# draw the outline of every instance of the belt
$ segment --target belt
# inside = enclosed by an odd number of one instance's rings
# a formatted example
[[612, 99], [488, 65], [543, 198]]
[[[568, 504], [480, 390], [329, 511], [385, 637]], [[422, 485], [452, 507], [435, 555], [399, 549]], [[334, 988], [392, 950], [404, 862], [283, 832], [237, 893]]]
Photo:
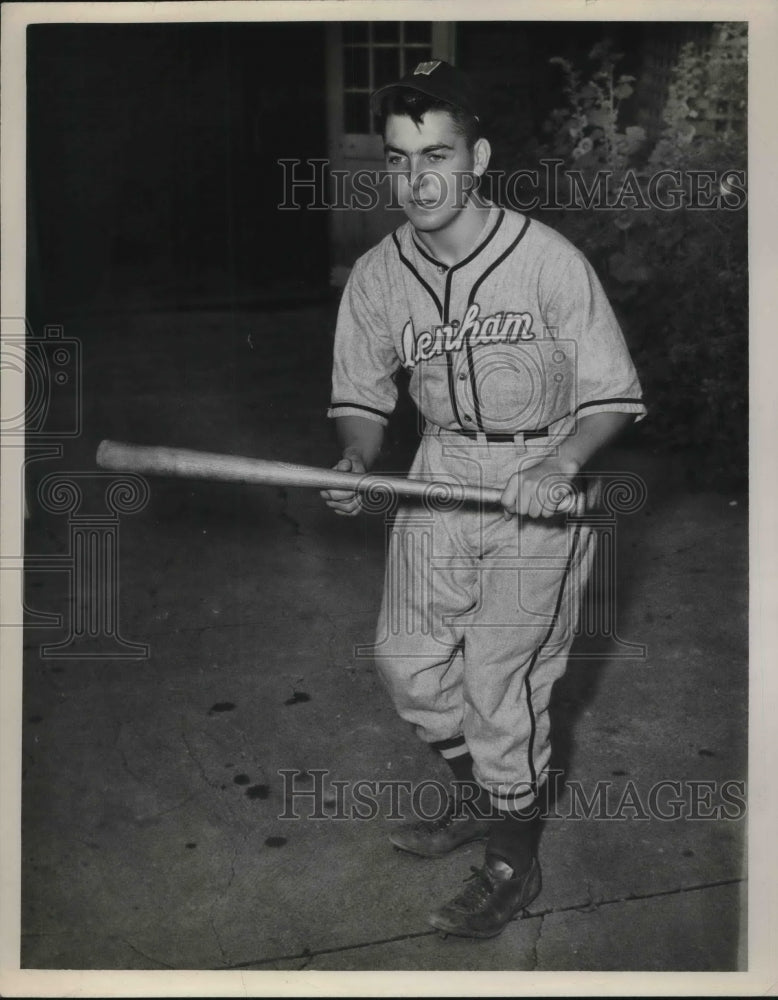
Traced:
[[517, 439], [525, 440], [549, 437], [549, 426], [531, 431], [519, 431], [511, 433], [505, 432], [487, 432], [465, 429], [450, 430], [428, 422], [426, 431], [434, 436], [447, 435], [461, 436], [473, 440], [484, 440], [489, 443], [514, 443]]

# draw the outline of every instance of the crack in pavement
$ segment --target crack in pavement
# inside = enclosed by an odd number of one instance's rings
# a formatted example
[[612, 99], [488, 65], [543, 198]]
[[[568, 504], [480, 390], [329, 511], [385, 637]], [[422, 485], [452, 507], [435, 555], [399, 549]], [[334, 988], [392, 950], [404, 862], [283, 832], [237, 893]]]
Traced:
[[243, 836], [239, 845], [234, 848], [230, 864], [230, 875], [222, 895], [224, 895], [231, 887], [236, 875], [236, 863], [239, 852], [245, 848], [250, 835], [251, 834], [247, 831]]
[[187, 736], [183, 728], [180, 733], [180, 737], [189, 758], [193, 761], [206, 785], [215, 790], [219, 790], [219, 784], [209, 779], [201, 762], [190, 746]]
[[236, 861], [241, 850], [244, 849], [251, 833], [247, 830], [242, 838], [240, 843], [234, 847], [230, 861], [230, 872], [226, 884], [212, 904], [209, 910], [208, 917], [209, 924], [222, 956], [223, 962], [227, 961], [227, 954], [216, 926], [214, 918], [214, 913], [216, 909], [222, 902], [228, 894], [236, 875]]
[[595, 898], [592, 892], [591, 882], [587, 881], [586, 886], [588, 898], [586, 903], [582, 904], [576, 908], [579, 912], [587, 913], [596, 911], [602, 902], [602, 897], [597, 897]]
[[175, 966], [172, 966], [166, 963], [161, 960], [148, 955], [135, 946], [129, 941], [125, 939], [121, 939], [123, 943], [139, 956], [146, 960], [146, 961], [166, 969], [175, 970]]
[[208, 919], [211, 930], [218, 947], [221, 953], [223, 963], [226, 963], [227, 955], [219, 934], [214, 922], [213, 915], [213, 910], [219, 900], [214, 902], [214, 903], [209, 912]]
[[545, 917], [541, 913], [539, 920], [536, 936], [532, 946], [532, 953], [531, 951], [532, 962], [531, 971], [538, 971], [539, 965], [539, 957], [538, 950], [543, 930]]
[[[119, 754], [123, 768], [134, 780], [144, 787], [151, 787], [148, 780], [133, 770], [129, 764], [126, 752], [119, 744], [121, 737], [127, 727], [126, 723], [117, 721], [117, 732], [114, 743], [114, 750]], [[139, 821], [144, 822], [154, 820], [180, 809], [199, 795], [199, 791], [195, 790], [189, 793], [178, 801], [149, 814], [134, 817]], [[180, 735], [188, 756], [196, 765], [204, 781], [213, 789], [219, 789], [219, 784], [209, 780], [201, 763], [193, 751], [187, 740], [185, 733], [182, 728]]]
[[199, 793], [194, 791], [181, 800], [172, 805], [147, 815], [137, 816], [136, 819], [140, 822], [148, 822], [159, 818], [179, 809], [197, 797]]
[[[306, 947], [301, 952], [264, 959], [256, 959], [224, 966], [225, 969], [244, 969], [276, 963], [305, 960], [307, 965], [314, 957], [327, 955], [436, 936], [438, 932], [434, 930], [425, 930], [384, 938], [327, 948], [311, 950]], [[655, 899], [713, 888], [742, 884], [746, 880], [739, 877], [685, 887], [642, 894], [634, 894], [608, 899], [599, 899], [598, 906], [611, 905], [627, 902]], [[509, 923], [516, 923], [523, 920], [540, 920], [540, 925], [533, 949], [535, 969], [537, 965], [537, 949], [546, 916], [572, 912], [584, 912], [592, 905], [588, 902], [533, 912], [526, 910], [512, 919]]]
[[[124, 771], [128, 774], [139, 784], [144, 787], [152, 787], [147, 780], [131, 768], [125, 751], [119, 743], [127, 727], [127, 723], [116, 719], [113, 713], [111, 713], [116, 729], [116, 733], [113, 748], [119, 755]], [[181, 800], [148, 815], [135, 817], [140, 823], [156, 819], [180, 808], [193, 799], [199, 793], [193, 792]]]
[[561, 907], [557, 909], [552, 908], [534, 913], [527, 911], [527, 916], [533, 918], [544, 917], [550, 914], [570, 912], [591, 912], [602, 906], [615, 905], [620, 903], [661, 898], [714, 888], [745, 883], [745, 879], [741, 877], [719, 880], [690, 886], [645, 893], [636, 893], [609, 899], [601, 898], [594, 900], [590, 898], [586, 903]]
[[118, 745], [118, 739], [115, 748], [120, 756], [123, 768], [135, 781], [142, 785], [145, 785], [145, 780], [130, 767], [125, 751]]
[[[214, 918], [214, 912], [216, 908], [222, 901], [228, 892], [235, 877], [235, 865], [239, 849], [239, 847], [235, 845], [230, 862], [230, 875], [224, 888], [213, 902], [209, 910], [208, 919], [212, 932], [221, 953], [223, 962], [226, 962], [227, 954], [216, 926]], [[241, 846], [244, 846], [247, 838], [247, 834], [243, 839]]]
[[[182, 720], [182, 727], [179, 734], [188, 756], [196, 766], [204, 783], [213, 791], [219, 792], [223, 790], [221, 781], [209, 778], [201, 761], [190, 745], [184, 726], [184, 720]], [[237, 824], [242, 822], [241, 817], [230, 798], [219, 795], [216, 807], [221, 813], [222, 809], [228, 816], [231, 823]], [[200, 793], [195, 791], [191, 797], [197, 797]], [[247, 832], [244, 836], [244, 843], [248, 834]]]

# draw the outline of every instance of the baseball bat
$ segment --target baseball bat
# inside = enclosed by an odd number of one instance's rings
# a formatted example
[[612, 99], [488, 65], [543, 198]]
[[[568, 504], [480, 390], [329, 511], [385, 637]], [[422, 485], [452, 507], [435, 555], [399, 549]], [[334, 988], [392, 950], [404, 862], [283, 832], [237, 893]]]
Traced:
[[407, 497], [425, 498], [434, 502], [498, 504], [503, 492], [499, 489], [468, 485], [457, 482], [412, 480], [401, 477], [354, 473], [248, 457], [236, 456], [163, 446], [147, 446], [103, 440], [97, 449], [97, 465], [104, 469], [183, 478], [328, 489], [347, 490], [363, 493], [393, 493]]

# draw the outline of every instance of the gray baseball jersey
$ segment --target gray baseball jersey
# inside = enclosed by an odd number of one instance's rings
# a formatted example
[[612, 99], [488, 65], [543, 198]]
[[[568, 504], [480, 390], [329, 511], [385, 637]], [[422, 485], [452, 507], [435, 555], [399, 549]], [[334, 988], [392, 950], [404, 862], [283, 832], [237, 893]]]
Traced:
[[398, 392], [393, 375], [401, 365], [412, 371], [409, 390], [425, 419], [442, 428], [505, 433], [548, 429], [553, 438], [568, 433], [578, 415], [610, 410], [645, 415], [639, 384], [621, 332], [592, 267], [575, 247], [549, 227], [511, 211], [492, 207], [480, 242], [469, 256], [450, 268], [435, 260], [419, 242], [410, 223], [406, 223], [356, 262], [343, 296], [337, 324], [330, 416], [356, 414], [385, 423], [395, 407]]
[[[453, 267], [438, 262], [420, 243], [408, 222], [357, 261], [343, 295], [336, 332], [330, 416], [359, 415], [385, 424], [397, 401], [396, 374], [401, 365], [411, 371], [410, 391], [428, 425], [409, 475], [421, 478], [454, 478], [501, 488], [518, 469], [542, 460], [574, 428], [577, 417], [606, 410], [645, 415], [638, 380], [621, 332], [594, 271], [580, 252], [548, 226], [493, 206], [475, 250]], [[402, 718], [412, 724], [420, 737], [448, 758], [471, 751], [476, 779], [489, 790], [497, 809], [522, 808], [537, 792], [550, 756], [548, 708], [552, 685], [563, 674], [595, 545], [591, 525], [562, 518], [505, 520], [499, 510], [448, 509], [431, 512], [404, 505], [395, 516], [388, 545], [385, 589], [374, 650], [376, 665]]]

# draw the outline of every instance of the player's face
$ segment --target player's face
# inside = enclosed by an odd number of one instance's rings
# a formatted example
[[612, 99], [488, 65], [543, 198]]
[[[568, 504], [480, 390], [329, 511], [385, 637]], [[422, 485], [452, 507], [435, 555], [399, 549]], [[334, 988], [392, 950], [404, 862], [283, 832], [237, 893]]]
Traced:
[[478, 140], [472, 149], [468, 149], [465, 138], [458, 133], [448, 111], [428, 111], [417, 125], [406, 115], [390, 115], [386, 123], [384, 139], [385, 161], [393, 182], [393, 199], [400, 205], [415, 228], [425, 232], [439, 231], [452, 223], [466, 207], [474, 190], [475, 178], [487, 168], [489, 148], [485, 140]]

